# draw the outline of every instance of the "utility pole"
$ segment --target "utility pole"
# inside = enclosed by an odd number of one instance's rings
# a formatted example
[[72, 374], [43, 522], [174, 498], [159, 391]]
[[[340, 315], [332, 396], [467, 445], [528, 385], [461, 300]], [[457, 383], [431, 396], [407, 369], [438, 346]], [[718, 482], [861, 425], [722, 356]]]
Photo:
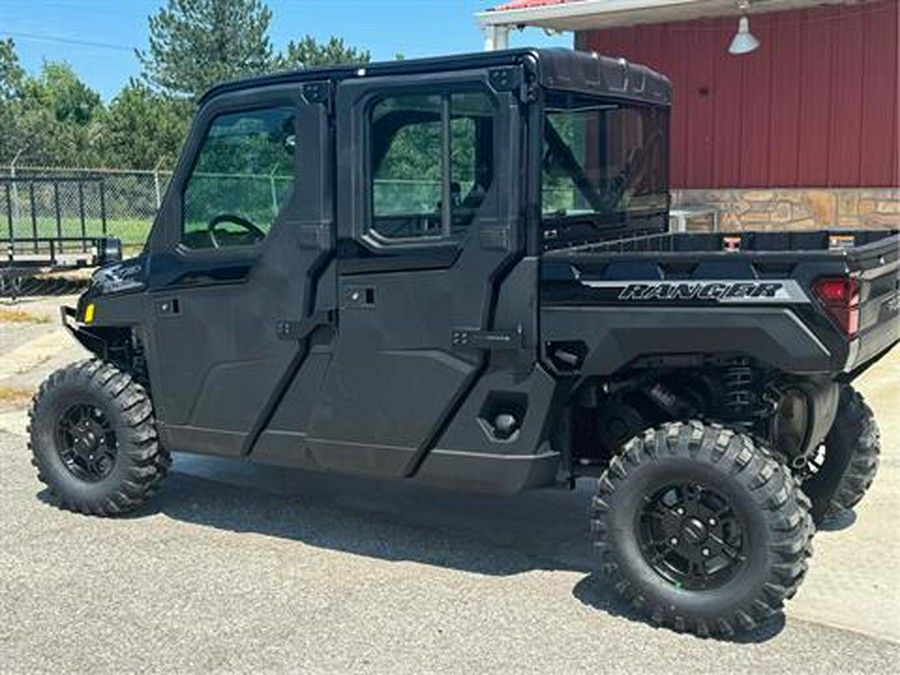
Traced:
[[279, 203], [275, 179], [275, 174], [279, 167], [279, 165], [275, 163], [269, 175], [271, 196], [272, 204], [273, 218], [277, 217], [279, 209]]
[[166, 156], [164, 155], [159, 158], [153, 170], [154, 182], [155, 189], [156, 203], [157, 211], [161, 206], [161, 190], [159, 176], [159, 169], [162, 163]]

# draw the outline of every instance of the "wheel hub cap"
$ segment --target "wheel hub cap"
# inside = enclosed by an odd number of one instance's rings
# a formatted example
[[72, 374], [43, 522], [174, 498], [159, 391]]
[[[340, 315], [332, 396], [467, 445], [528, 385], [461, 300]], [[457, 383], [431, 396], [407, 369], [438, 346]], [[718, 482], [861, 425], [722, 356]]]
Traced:
[[706, 540], [708, 535], [706, 527], [698, 518], [688, 518], [682, 525], [682, 531], [686, 541], [692, 544], [699, 544]]
[[108, 476], [115, 464], [117, 449], [116, 438], [111, 425], [104, 412], [99, 408], [90, 404], [77, 404], [68, 408], [59, 418], [56, 437], [59, 456], [67, 470], [81, 480], [88, 482], [96, 482]]
[[716, 588], [728, 582], [745, 561], [743, 523], [727, 498], [718, 491], [697, 483], [672, 483], [645, 497], [643, 506], [638, 516], [637, 531], [640, 548], [645, 560], [655, 572], [677, 587], [689, 590], [700, 590]]

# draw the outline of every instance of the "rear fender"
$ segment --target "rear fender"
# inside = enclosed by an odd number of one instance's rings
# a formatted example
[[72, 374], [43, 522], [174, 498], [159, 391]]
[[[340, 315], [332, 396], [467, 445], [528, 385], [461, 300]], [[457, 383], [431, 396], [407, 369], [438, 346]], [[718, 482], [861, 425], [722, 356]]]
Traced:
[[797, 384], [807, 397], [811, 424], [804, 443], [803, 454], [807, 454], [824, 441], [832, 426], [837, 415], [840, 392], [840, 385], [828, 378], [805, 378]]
[[559, 345], [577, 345], [578, 362], [569, 370], [585, 376], [610, 376], [641, 357], [691, 355], [744, 355], [786, 373], [805, 375], [828, 374], [836, 372], [833, 356], [826, 345], [811, 332], [794, 312], [786, 308], [710, 307], [673, 308], [655, 307], [561, 307], [545, 307], [541, 311], [541, 329], [545, 363], [556, 372], [564, 371], [554, 353]]

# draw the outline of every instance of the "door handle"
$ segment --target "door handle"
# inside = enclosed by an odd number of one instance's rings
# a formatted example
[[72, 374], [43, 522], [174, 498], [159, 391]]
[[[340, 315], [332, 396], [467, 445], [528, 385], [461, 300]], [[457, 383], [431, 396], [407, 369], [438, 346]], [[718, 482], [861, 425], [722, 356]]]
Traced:
[[170, 316], [180, 314], [180, 300], [176, 297], [171, 297], [169, 298], [157, 299], [154, 304], [154, 311], [157, 316]]
[[372, 286], [346, 285], [343, 289], [343, 301], [342, 306], [345, 308], [371, 308], [375, 306], [376, 302], [376, 288]]
[[523, 349], [524, 337], [521, 324], [513, 331], [488, 331], [477, 329], [454, 328], [451, 332], [451, 345], [455, 348], [467, 348], [492, 351], [511, 351]]

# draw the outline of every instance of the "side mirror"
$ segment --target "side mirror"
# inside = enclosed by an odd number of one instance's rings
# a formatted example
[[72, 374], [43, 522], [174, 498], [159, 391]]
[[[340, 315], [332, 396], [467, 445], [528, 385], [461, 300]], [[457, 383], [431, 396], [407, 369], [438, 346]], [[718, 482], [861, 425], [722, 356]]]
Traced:
[[112, 263], [117, 263], [122, 261], [122, 247], [120, 239], [112, 237], [106, 237], [98, 240], [97, 251], [99, 265], [104, 265]]

